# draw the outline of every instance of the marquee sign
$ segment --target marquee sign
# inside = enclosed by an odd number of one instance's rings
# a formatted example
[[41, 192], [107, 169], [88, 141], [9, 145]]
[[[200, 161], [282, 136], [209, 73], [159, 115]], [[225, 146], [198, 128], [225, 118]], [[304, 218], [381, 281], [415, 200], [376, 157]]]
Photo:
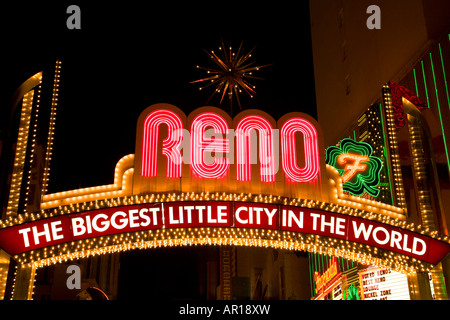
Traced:
[[79, 240], [137, 231], [182, 228], [236, 228], [276, 230], [317, 235], [350, 241], [392, 251], [433, 264], [437, 263], [449, 252], [449, 244], [411, 231], [374, 221], [358, 218], [353, 216], [309, 208], [285, 205], [226, 201], [189, 201], [185, 202], [171, 202], [135, 205], [101, 209], [43, 219], [5, 228], [0, 230], [0, 242], [4, 250], [13, 255], [46, 247]]
[[318, 274], [320, 273], [316, 271], [314, 274], [315, 286], [315, 293], [318, 294], [323, 294], [328, 285], [340, 277], [341, 273], [340, 273], [338, 264], [337, 259], [338, 258], [334, 257], [330, 260], [330, 267], [322, 274]]

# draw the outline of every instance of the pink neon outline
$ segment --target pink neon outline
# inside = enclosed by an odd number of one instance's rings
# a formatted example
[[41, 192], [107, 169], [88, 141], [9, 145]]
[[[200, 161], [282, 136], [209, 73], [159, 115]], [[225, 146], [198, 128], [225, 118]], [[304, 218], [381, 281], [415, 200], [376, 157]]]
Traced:
[[192, 122], [191, 127], [191, 167], [194, 173], [201, 178], [216, 179], [222, 178], [229, 172], [229, 159], [224, 157], [219, 158], [215, 156], [213, 164], [209, 164], [205, 162], [205, 152], [229, 153], [229, 138], [215, 138], [205, 137], [205, 132], [207, 127], [212, 127], [215, 133], [224, 134], [228, 134], [228, 125], [225, 119], [219, 115], [211, 112], [205, 112], [196, 116]]
[[[320, 165], [319, 161], [318, 138], [316, 128], [308, 121], [301, 118], [292, 118], [284, 123], [281, 129], [282, 153], [282, 157], [283, 171], [288, 179], [294, 182], [308, 182], [314, 180], [319, 174]], [[305, 165], [303, 168], [299, 168], [297, 162], [297, 155], [295, 143], [295, 132], [301, 132], [303, 136], [304, 147]]]
[[169, 178], [180, 178], [182, 175], [182, 156], [179, 147], [183, 138], [182, 133], [183, 125], [179, 116], [171, 110], [160, 109], [154, 111], [148, 115], [144, 122], [143, 131], [142, 157], [141, 166], [141, 175], [145, 177], [157, 177], [158, 157], [159, 126], [164, 123], [168, 126], [168, 134], [167, 138], [163, 140], [162, 152], [167, 158], [167, 167], [166, 176]]
[[259, 132], [259, 146], [260, 150], [259, 154], [260, 162], [260, 171], [261, 181], [266, 182], [275, 182], [275, 168], [274, 145], [272, 130], [272, 127], [268, 120], [260, 116], [254, 115], [249, 115], [239, 121], [236, 128], [237, 173], [237, 181], [250, 181], [252, 176], [250, 144], [251, 137], [250, 132], [254, 129]]

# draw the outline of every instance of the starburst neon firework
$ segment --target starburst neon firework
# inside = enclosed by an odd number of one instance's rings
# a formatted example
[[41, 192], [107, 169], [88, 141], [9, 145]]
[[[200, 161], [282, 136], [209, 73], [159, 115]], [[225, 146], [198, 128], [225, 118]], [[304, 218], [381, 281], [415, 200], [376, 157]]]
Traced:
[[209, 98], [206, 103], [216, 94], [221, 94], [220, 104], [222, 102], [226, 94], [228, 94], [231, 109], [233, 97], [236, 97], [239, 106], [241, 109], [241, 104], [239, 98], [239, 96], [244, 90], [252, 99], [256, 93], [255, 86], [249, 83], [246, 79], [263, 79], [253, 75], [253, 72], [270, 65], [254, 66], [255, 62], [249, 61], [252, 56], [254, 48], [247, 53], [242, 53], [242, 42], [240, 45], [236, 53], [232, 51], [231, 45], [228, 50], [225, 49], [222, 41], [222, 46], [218, 48], [221, 53], [221, 58], [213, 51], [207, 52], [210, 58], [218, 67], [217, 69], [204, 67], [196, 65], [197, 69], [206, 70], [208, 77], [193, 81], [190, 83], [195, 83], [210, 82], [207, 84], [199, 88], [200, 91], [210, 86], [215, 86], [215, 89], [213, 93]]

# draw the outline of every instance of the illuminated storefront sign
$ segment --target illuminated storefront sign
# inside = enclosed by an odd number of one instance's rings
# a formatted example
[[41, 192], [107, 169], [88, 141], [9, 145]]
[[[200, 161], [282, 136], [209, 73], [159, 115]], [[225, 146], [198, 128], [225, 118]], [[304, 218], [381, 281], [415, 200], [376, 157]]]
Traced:
[[372, 155], [373, 151], [371, 146], [364, 142], [356, 142], [350, 138], [345, 138], [340, 143], [339, 147], [332, 146], [327, 149], [326, 156], [326, 162], [330, 165], [336, 168], [342, 177], [344, 190], [360, 197], [365, 192], [374, 197], [378, 196], [380, 190], [376, 188], [380, 182], [380, 174], [382, 167], [382, 160]]
[[334, 258], [330, 260], [331, 264], [329, 268], [321, 275], [317, 272], [315, 272], [314, 276], [315, 284], [316, 284], [315, 288], [316, 294], [323, 294], [329, 286], [329, 284], [334, 282], [336, 279], [340, 277], [340, 274], [337, 259], [336, 257], [332, 257]]
[[361, 290], [362, 291], [364, 300], [409, 300], [410, 298], [407, 276], [389, 269], [372, 266], [367, 269], [359, 273]]
[[228, 201], [188, 201], [184, 202], [170, 202], [134, 205], [108, 208], [58, 216], [39, 220], [1, 229], [0, 234], [0, 245], [4, 250], [13, 255], [41, 248], [84, 239], [147, 230], [155, 230], [181, 228], [226, 228], [267, 229], [312, 234], [355, 242], [393, 251], [434, 264], [440, 261], [448, 251], [448, 244], [426, 236], [393, 226], [348, 215], [295, 206]]

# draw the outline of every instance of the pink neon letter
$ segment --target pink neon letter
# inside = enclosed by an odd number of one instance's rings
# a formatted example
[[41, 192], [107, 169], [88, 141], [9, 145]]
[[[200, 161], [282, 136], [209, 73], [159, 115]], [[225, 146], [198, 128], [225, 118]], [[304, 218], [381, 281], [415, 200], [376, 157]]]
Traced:
[[260, 164], [260, 171], [261, 181], [266, 182], [275, 182], [275, 169], [274, 144], [271, 125], [267, 120], [260, 116], [251, 115], [240, 120], [237, 126], [236, 131], [237, 168], [237, 180], [242, 181], [251, 181], [251, 159], [250, 144], [251, 136], [250, 134], [252, 129], [258, 130], [259, 134]]
[[228, 125], [224, 118], [217, 114], [210, 112], [200, 113], [192, 122], [191, 127], [191, 166], [194, 173], [203, 178], [222, 178], [228, 172], [229, 166], [229, 159], [224, 157], [215, 157], [213, 163], [209, 164], [205, 161], [205, 152], [225, 153], [229, 153], [229, 139], [223, 138], [206, 137], [205, 132], [207, 127], [212, 127], [215, 133], [222, 134], [228, 134]]
[[160, 109], [154, 111], [148, 115], [144, 122], [143, 135], [142, 156], [141, 175], [147, 177], [153, 177], [157, 176], [159, 127], [163, 123], [168, 126], [168, 134], [167, 138], [163, 140], [162, 152], [167, 158], [167, 177], [174, 178], [180, 178], [182, 174], [182, 157], [179, 148], [183, 138], [182, 133], [183, 125], [179, 116], [175, 113], [169, 110]]
[[[282, 153], [282, 163], [284, 172], [287, 178], [295, 182], [310, 182], [318, 176], [320, 167], [319, 160], [318, 141], [317, 132], [314, 126], [307, 120], [300, 118], [292, 118], [284, 123], [281, 129]], [[295, 132], [299, 132], [303, 134], [304, 149], [305, 165], [303, 168], [299, 168], [297, 162], [297, 156], [295, 140]]]

